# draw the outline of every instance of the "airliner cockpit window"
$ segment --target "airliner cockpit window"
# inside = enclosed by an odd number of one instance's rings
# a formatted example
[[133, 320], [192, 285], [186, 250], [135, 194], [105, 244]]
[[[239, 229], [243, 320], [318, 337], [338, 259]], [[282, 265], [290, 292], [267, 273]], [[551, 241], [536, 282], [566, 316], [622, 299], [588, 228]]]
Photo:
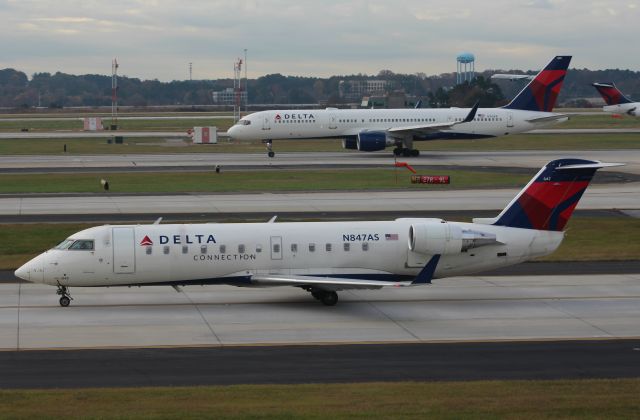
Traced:
[[59, 250], [64, 250], [68, 248], [74, 241], [73, 239], [66, 239], [64, 240], [54, 247], [54, 249]]
[[71, 250], [93, 250], [94, 248], [94, 241], [92, 240], [77, 240], [68, 248]]
[[241, 119], [236, 123], [239, 125], [250, 125], [251, 123], [251, 121], [249, 120]]

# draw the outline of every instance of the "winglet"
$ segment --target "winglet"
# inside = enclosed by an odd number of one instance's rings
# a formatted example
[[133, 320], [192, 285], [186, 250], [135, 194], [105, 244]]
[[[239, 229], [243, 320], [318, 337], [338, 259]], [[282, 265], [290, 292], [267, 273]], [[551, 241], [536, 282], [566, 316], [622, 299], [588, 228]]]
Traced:
[[432, 257], [429, 261], [412, 282], [411, 285], [426, 284], [430, 284], [435, 272], [438, 263], [441, 256], [440, 254], [437, 254], [432, 256]]
[[471, 122], [474, 119], [479, 106], [479, 101], [477, 101], [472, 108], [469, 113], [466, 117], [462, 122], [463, 123]]

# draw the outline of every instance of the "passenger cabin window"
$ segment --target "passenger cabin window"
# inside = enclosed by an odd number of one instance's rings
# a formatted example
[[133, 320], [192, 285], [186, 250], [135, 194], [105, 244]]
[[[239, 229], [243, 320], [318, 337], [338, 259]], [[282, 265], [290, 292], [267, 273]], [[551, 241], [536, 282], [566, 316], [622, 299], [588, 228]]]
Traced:
[[298, 252], [298, 248], [297, 244], [291, 244], [291, 252], [296, 253]]
[[220, 245], [219, 252], [220, 253], [222, 254], [226, 253], [226, 245]]
[[274, 245], [273, 243], [273, 252], [275, 253], [279, 253], [280, 251], [280, 244], [275, 243]]
[[310, 243], [309, 246], [309, 252], [315, 252], [316, 247], [315, 243]]
[[151, 255], [152, 253], [152, 246], [146, 246], [146, 253], [147, 255]]
[[206, 254], [207, 252], [207, 247], [206, 245], [202, 245], [200, 249], [201, 254]]
[[256, 251], [257, 253], [261, 253], [262, 251], [262, 245], [258, 244], [257, 246], [256, 244]]
[[344, 251], [350, 251], [350, 242], [349, 244], [348, 242], [343, 244]]
[[164, 246], [163, 248], [163, 252], [165, 255], [169, 254], [170, 250], [170, 247], [168, 246]]
[[363, 242], [362, 245], [362, 250], [364, 251], [368, 251], [369, 249], [369, 243], [367, 242]]
[[244, 244], [240, 244], [239, 246], [238, 244], [238, 253], [240, 254], [244, 254], [245, 252], [245, 246]]
[[188, 247], [187, 245], [183, 245], [182, 248], [182, 252], [183, 254], [187, 254], [188, 252]]
[[331, 252], [332, 250], [332, 245], [331, 243], [327, 243], [325, 246], [326, 253], [327, 252]]
[[92, 240], [77, 240], [68, 248], [71, 250], [93, 250], [94, 248], [94, 241]]

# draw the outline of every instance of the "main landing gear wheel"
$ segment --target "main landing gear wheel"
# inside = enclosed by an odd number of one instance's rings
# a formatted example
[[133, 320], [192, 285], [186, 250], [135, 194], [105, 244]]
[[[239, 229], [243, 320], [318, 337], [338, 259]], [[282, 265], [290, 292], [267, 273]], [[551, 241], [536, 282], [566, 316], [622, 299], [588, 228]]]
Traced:
[[334, 291], [330, 291], [332, 292], [325, 292], [321, 294], [320, 301], [326, 306], [333, 306], [337, 304], [338, 300], [338, 294]]
[[67, 307], [71, 304], [70, 303], [73, 298], [71, 297], [67, 287], [66, 286], [58, 285], [57, 294], [61, 296], [59, 300], [59, 305], [63, 307]]

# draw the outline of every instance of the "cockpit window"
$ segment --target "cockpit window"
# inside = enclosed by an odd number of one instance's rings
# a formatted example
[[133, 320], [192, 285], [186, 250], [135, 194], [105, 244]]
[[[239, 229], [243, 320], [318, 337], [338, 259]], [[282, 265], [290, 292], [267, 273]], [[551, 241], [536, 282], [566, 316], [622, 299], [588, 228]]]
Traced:
[[68, 248], [71, 250], [93, 250], [94, 248], [94, 241], [92, 240], [77, 240]]
[[64, 240], [54, 247], [54, 249], [60, 250], [64, 250], [68, 248], [74, 241], [73, 239], [66, 239]]
[[237, 123], [237, 125], [250, 125], [252, 121], [244, 119], [240, 119]]

